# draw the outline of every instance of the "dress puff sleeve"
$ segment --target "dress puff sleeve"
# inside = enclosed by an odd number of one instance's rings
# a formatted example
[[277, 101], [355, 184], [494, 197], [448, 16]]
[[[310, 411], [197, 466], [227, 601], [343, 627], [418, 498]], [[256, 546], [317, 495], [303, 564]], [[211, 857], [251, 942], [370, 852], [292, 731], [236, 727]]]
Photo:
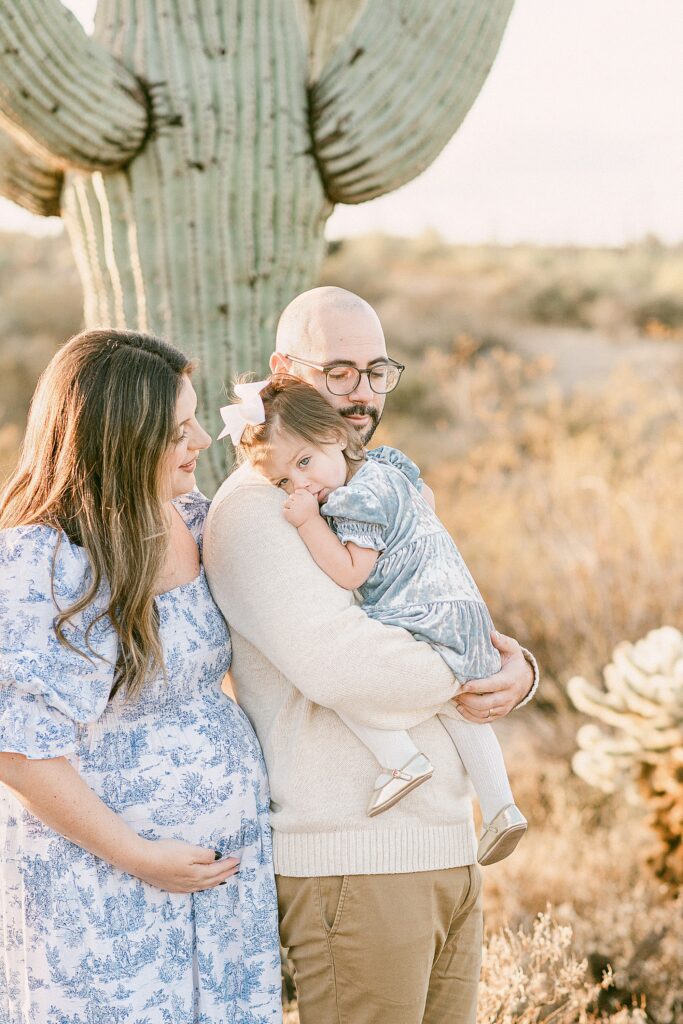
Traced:
[[418, 466], [407, 456], [399, 450], [386, 445], [382, 445], [368, 452], [368, 459], [390, 465], [402, 472], [412, 485], [421, 493], [423, 488], [423, 482]]
[[[46, 526], [21, 526], [0, 532], [0, 751], [20, 753], [30, 758], [54, 758], [76, 752], [79, 728], [98, 719], [106, 707], [113, 682], [117, 648], [116, 634], [108, 617], [97, 621], [87, 637], [94, 654], [88, 652], [85, 637], [86, 628], [107, 605], [106, 587], [102, 587], [91, 606], [74, 616], [72, 623], [66, 625], [65, 632], [76, 651], [61, 645], [53, 626], [58, 610], [69, 608], [88, 587], [92, 577], [86, 552], [56, 530]], [[54, 581], [52, 585], [52, 568], [55, 551]]]
[[201, 552], [203, 545], [203, 537], [205, 524], [210, 504], [209, 500], [196, 488], [173, 499], [172, 503], [192, 534]]
[[388, 514], [377, 491], [368, 485], [361, 479], [352, 478], [349, 483], [335, 490], [327, 499], [320, 512], [329, 519], [330, 525], [340, 541], [344, 544], [351, 542], [361, 547], [382, 552], [386, 546], [385, 535], [389, 525]]

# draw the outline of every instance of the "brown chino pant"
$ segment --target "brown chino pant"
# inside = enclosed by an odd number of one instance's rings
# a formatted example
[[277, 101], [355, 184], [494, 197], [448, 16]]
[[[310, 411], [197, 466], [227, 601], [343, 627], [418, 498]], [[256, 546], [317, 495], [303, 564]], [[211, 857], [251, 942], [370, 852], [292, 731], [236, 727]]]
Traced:
[[391, 875], [360, 875], [302, 878], [277, 876], [281, 942], [287, 951], [297, 990], [300, 1024], [475, 1024], [482, 942], [481, 873], [476, 865], [443, 870]]

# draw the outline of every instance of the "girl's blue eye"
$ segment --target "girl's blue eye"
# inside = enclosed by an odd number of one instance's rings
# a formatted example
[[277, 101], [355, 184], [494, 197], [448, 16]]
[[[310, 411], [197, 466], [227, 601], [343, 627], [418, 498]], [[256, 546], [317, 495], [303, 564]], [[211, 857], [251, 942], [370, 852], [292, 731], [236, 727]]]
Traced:
[[277, 487], [280, 488], [284, 487], [288, 482], [288, 478], [284, 478], [277, 483]]
[[310, 461], [310, 457], [305, 457], [300, 460], [299, 465], [302, 466], [307, 466]]

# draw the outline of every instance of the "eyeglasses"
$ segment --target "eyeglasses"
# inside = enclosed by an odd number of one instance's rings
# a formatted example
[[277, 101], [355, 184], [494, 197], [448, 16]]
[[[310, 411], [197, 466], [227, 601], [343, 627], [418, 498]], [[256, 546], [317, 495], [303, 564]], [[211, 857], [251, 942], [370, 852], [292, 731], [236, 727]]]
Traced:
[[367, 375], [369, 385], [372, 391], [377, 394], [385, 394], [394, 390], [399, 382], [405, 366], [391, 359], [384, 362], [379, 362], [366, 369], [361, 370], [356, 367], [340, 363], [325, 365], [317, 364], [286, 354], [287, 359], [318, 370], [325, 374], [327, 390], [338, 397], [350, 394], [359, 386], [363, 374]]

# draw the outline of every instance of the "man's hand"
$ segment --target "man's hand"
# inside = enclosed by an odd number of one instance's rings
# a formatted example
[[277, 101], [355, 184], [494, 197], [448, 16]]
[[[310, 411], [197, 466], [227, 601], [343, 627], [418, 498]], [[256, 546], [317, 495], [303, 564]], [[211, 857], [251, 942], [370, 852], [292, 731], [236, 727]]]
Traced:
[[508, 714], [527, 696], [533, 684], [534, 676], [533, 669], [526, 659], [518, 642], [494, 630], [491, 634], [492, 643], [501, 654], [502, 667], [500, 671], [494, 675], [483, 679], [472, 680], [464, 684], [453, 700], [460, 714], [468, 721], [479, 724], [492, 721]]
[[304, 489], [297, 489], [294, 493], [288, 496], [283, 506], [283, 510], [286, 520], [294, 526], [298, 528], [310, 519], [319, 516], [320, 512], [317, 498], [310, 492]]

